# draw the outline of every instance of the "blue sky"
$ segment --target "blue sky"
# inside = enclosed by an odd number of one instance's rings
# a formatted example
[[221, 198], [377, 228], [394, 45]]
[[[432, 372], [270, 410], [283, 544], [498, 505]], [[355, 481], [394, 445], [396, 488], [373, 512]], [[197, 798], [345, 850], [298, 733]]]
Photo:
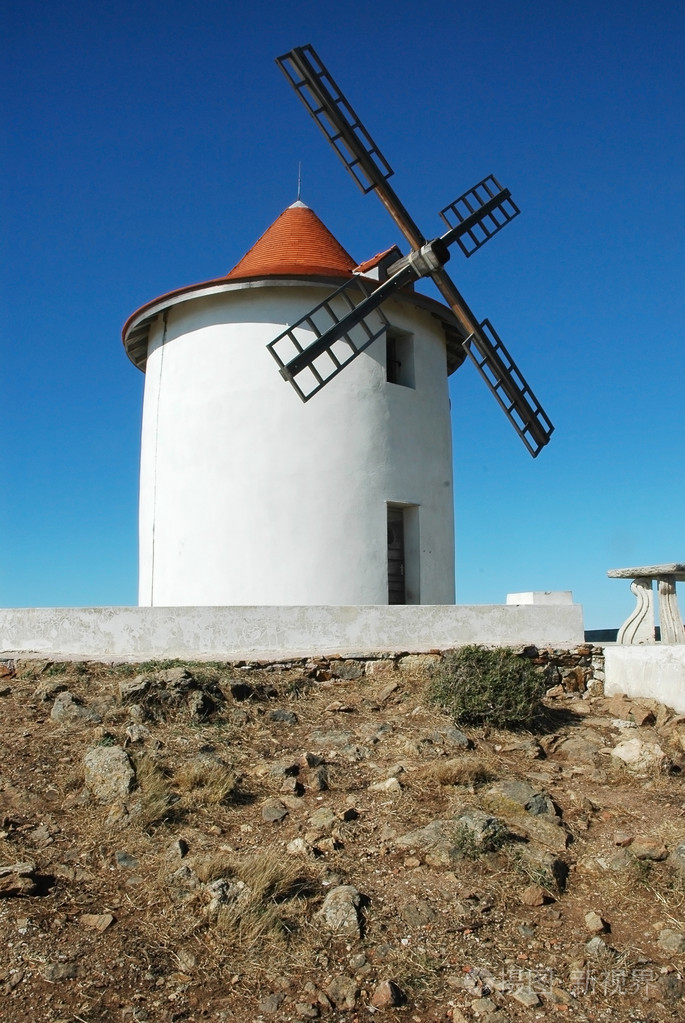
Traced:
[[510, 591], [570, 589], [585, 608], [586, 628], [618, 626], [633, 606], [626, 582], [606, 580], [607, 568], [683, 559], [683, 459], [684, 213], [685, 9], [678, 2], [518, 3], [335, 3], [128, 2], [51, 4], [27, 0], [5, 12], [2, 25], [5, 145], [2, 160], [2, 428], [0, 450], [0, 606], [132, 604], [137, 593], [137, 482], [143, 377], [124, 356], [119, 331], [128, 314], [159, 293], [226, 273], [296, 195], [298, 162], [303, 164], [303, 198], [359, 261], [401, 239], [377, 200], [358, 191], [272, 62], [277, 55], [309, 41], [316, 47], [395, 170], [394, 187], [428, 237], [441, 232], [438, 210], [490, 172], [509, 187], [523, 214], [467, 262], [456, 250], [448, 268], [477, 316], [492, 320], [557, 427], [549, 447], [533, 462], [470, 365], [452, 377], [459, 603], [500, 603]]

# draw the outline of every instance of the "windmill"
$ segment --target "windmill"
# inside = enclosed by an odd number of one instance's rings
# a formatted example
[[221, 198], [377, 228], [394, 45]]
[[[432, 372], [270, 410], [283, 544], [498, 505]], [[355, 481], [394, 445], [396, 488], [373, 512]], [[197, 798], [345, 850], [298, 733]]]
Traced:
[[[533, 458], [549, 441], [554, 427], [489, 320], [478, 321], [444, 267], [450, 256], [450, 246], [457, 243], [467, 259], [520, 213], [507, 190], [491, 174], [441, 210], [440, 215], [447, 228], [443, 235], [427, 241], [388, 181], [394, 172], [311, 45], [304, 45], [277, 58], [277, 64], [363, 193], [375, 192], [412, 249], [408, 255], [380, 262], [379, 284], [375, 288], [360, 275], [348, 281], [267, 345], [283, 376], [306, 403], [384, 332], [387, 324], [381, 305], [400, 289], [425, 276], [430, 278], [455, 316], [465, 350]], [[368, 318], [376, 310], [382, 326]], [[390, 254], [401, 255], [396, 248]]]

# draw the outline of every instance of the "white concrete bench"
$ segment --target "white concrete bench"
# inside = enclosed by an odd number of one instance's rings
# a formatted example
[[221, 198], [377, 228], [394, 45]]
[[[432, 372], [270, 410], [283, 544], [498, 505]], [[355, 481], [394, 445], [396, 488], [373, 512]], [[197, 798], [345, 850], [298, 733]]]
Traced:
[[655, 642], [655, 624], [653, 590], [653, 581], [657, 581], [661, 638], [661, 643], [676, 644], [685, 643], [685, 633], [676, 595], [676, 582], [685, 582], [685, 563], [673, 563], [662, 565], [608, 570], [607, 575], [611, 578], [632, 578], [631, 589], [637, 600], [636, 608], [618, 632], [617, 642], [625, 644], [642, 644]]

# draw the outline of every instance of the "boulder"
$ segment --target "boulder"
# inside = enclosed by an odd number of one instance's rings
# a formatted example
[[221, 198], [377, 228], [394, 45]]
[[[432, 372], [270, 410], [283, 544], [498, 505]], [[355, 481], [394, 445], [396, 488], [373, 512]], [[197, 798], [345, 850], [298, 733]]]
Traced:
[[552, 800], [545, 792], [535, 788], [528, 781], [513, 778], [496, 782], [483, 793], [482, 802], [494, 811], [505, 816], [524, 812], [536, 816], [543, 815], [556, 816], [556, 809]]
[[[334, 888], [328, 893], [319, 914], [330, 931], [351, 937], [358, 938], [361, 932], [361, 925], [359, 911], [361, 904], [361, 896], [358, 890], [350, 885], [342, 885]], [[336, 1000], [332, 999], [336, 1005]]]
[[667, 767], [668, 761], [663, 749], [657, 744], [648, 742], [636, 737], [618, 742], [611, 752], [612, 756], [623, 763], [629, 772], [641, 775], [645, 775], [662, 771]]
[[53, 704], [50, 716], [52, 720], [60, 722], [71, 722], [82, 721], [96, 724], [102, 721], [101, 716], [94, 711], [86, 707], [66, 689], [57, 695]]
[[84, 758], [86, 788], [100, 801], [109, 803], [126, 798], [133, 788], [135, 780], [135, 772], [128, 755], [123, 748], [116, 746], [102, 746], [90, 750]]

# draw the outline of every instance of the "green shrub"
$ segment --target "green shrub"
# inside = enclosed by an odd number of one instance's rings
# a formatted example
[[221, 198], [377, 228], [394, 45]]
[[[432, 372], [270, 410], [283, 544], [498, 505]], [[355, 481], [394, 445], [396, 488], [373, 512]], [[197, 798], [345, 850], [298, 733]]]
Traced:
[[446, 653], [434, 673], [428, 688], [429, 700], [452, 716], [455, 723], [476, 725], [487, 723], [499, 728], [513, 729], [530, 727], [540, 713], [542, 697], [546, 689], [546, 679], [530, 661], [507, 648], [492, 649], [478, 646], [468, 646]]

